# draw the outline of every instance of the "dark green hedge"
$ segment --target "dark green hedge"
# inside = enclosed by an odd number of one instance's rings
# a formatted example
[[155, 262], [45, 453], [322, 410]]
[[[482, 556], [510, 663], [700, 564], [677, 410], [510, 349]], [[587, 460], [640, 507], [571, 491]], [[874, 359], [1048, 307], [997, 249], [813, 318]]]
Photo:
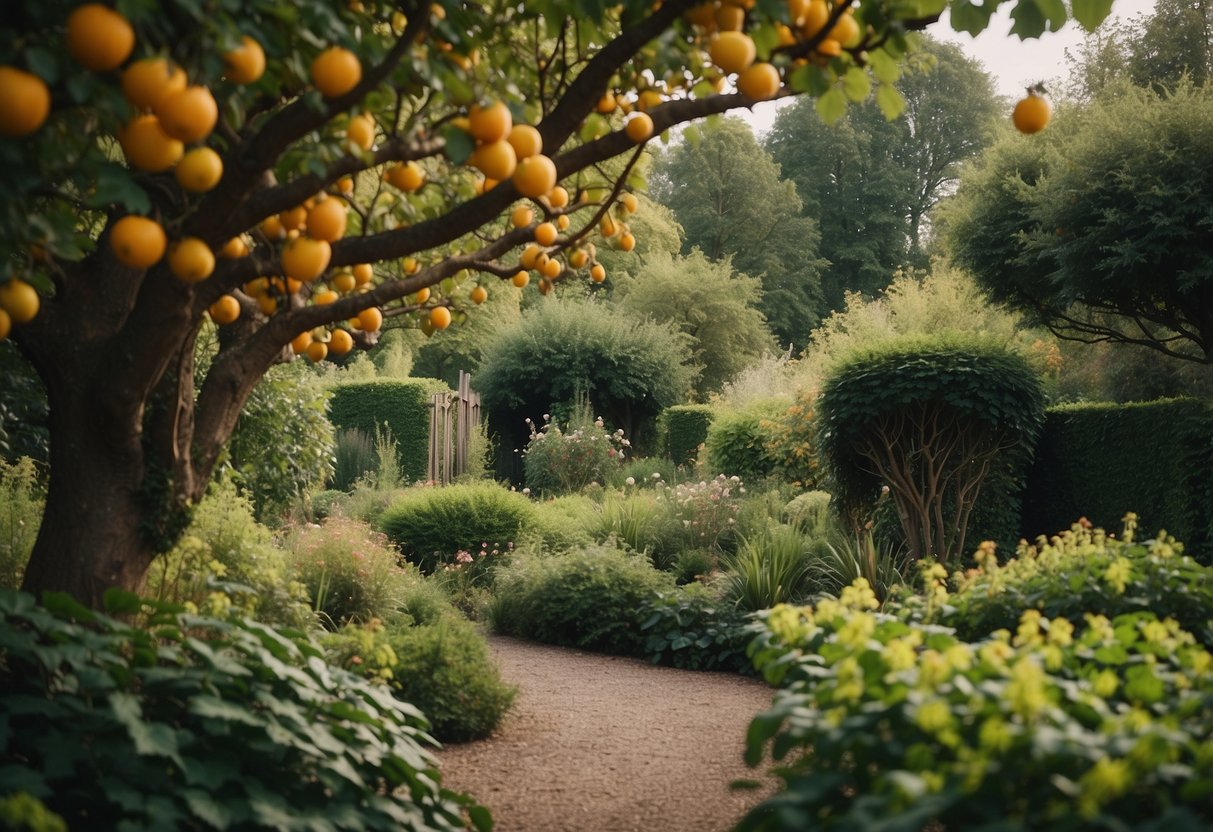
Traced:
[[1147, 403], [1063, 405], [1049, 409], [1028, 479], [1023, 512], [1023, 531], [1029, 538], [1066, 528], [1080, 515], [1109, 530], [1119, 530], [1124, 513], [1134, 511], [1139, 517], [1140, 536], [1151, 536], [1161, 528], [1186, 543], [1188, 553], [1204, 564], [1213, 561], [1213, 403], [1194, 399], [1170, 399]]
[[713, 408], [707, 405], [678, 405], [664, 409], [658, 420], [660, 451], [679, 465], [695, 462], [698, 452], [699, 446], [706, 441], [708, 430], [713, 420], [715, 412]]
[[432, 394], [449, 390], [445, 383], [434, 379], [408, 379], [396, 381], [360, 382], [340, 385], [334, 388], [329, 410], [330, 419], [337, 429], [357, 429], [374, 436], [376, 426], [386, 423], [397, 444], [402, 473], [412, 482], [421, 481], [427, 477], [429, 432], [429, 402]]

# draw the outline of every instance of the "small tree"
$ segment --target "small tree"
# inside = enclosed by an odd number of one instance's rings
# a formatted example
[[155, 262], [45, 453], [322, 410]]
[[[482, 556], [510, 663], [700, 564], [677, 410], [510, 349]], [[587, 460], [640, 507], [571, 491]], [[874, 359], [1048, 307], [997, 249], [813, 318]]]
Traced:
[[913, 560], [932, 554], [945, 563], [956, 563], [963, 552], [970, 516], [990, 473], [1002, 469], [1014, 473], [1027, 462], [1043, 419], [1044, 395], [1036, 375], [1023, 359], [990, 342], [969, 336], [898, 338], [844, 357], [827, 380], [819, 401], [820, 441], [843, 511], [853, 516], [872, 504], [884, 484], [889, 487]]

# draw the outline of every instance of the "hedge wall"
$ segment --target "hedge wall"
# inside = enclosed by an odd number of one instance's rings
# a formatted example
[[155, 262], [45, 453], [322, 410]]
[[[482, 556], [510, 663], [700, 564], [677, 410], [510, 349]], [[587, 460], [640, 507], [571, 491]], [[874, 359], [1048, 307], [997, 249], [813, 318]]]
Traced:
[[667, 408], [660, 414], [658, 421], [660, 451], [679, 465], [695, 462], [699, 446], [705, 442], [709, 427], [713, 420], [715, 411], [709, 405], [680, 405]]
[[437, 379], [408, 379], [397, 381], [383, 381], [342, 384], [334, 388], [328, 415], [337, 429], [359, 429], [373, 436], [377, 425], [386, 423], [397, 443], [402, 473], [412, 482], [425, 480], [428, 472], [429, 414], [428, 404], [432, 394], [449, 390], [446, 384]]
[[1187, 553], [1206, 565], [1213, 560], [1213, 402], [1190, 399], [1170, 399], [1147, 403], [1066, 405], [1050, 408], [1028, 478], [1022, 522], [1024, 535], [1054, 534], [1083, 516], [1110, 531], [1120, 529], [1122, 515], [1133, 510], [1139, 517], [1140, 536], [1151, 536], [1161, 528], [1185, 543]]

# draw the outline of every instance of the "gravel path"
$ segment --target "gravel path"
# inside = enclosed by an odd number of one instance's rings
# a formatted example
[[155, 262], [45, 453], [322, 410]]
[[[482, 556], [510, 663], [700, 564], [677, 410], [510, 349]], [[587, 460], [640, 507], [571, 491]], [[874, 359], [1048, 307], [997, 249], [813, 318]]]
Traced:
[[515, 706], [491, 739], [447, 748], [439, 755], [446, 785], [469, 792], [493, 811], [496, 832], [713, 832], [730, 828], [759, 797], [752, 792], [730, 792], [729, 782], [760, 775], [742, 762], [745, 733], [752, 716], [771, 705], [772, 690], [760, 682], [729, 674], [691, 672], [655, 666], [641, 661], [539, 645], [495, 636], [489, 642], [505, 680], [520, 687]]

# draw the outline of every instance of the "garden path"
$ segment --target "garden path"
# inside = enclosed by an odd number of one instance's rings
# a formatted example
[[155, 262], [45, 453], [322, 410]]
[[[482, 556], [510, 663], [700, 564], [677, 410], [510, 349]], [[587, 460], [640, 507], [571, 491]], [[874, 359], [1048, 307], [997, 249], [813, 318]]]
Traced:
[[559, 648], [493, 636], [489, 642], [505, 680], [520, 688], [513, 709], [490, 739], [446, 748], [439, 755], [446, 786], [469, 792], [493, 811], [496, 832], [711, 832], [729, 829], [761, 796], [752, 792], [732, 792], [728, 786], [735, 779], [757, 779], [762, 771], [749, 769], [742, 760], [745, 733], [752, 716], [771, 705], [772, 690], [761, 682], [729, 674], [693, 672], [655, 666], [643, 661]]

